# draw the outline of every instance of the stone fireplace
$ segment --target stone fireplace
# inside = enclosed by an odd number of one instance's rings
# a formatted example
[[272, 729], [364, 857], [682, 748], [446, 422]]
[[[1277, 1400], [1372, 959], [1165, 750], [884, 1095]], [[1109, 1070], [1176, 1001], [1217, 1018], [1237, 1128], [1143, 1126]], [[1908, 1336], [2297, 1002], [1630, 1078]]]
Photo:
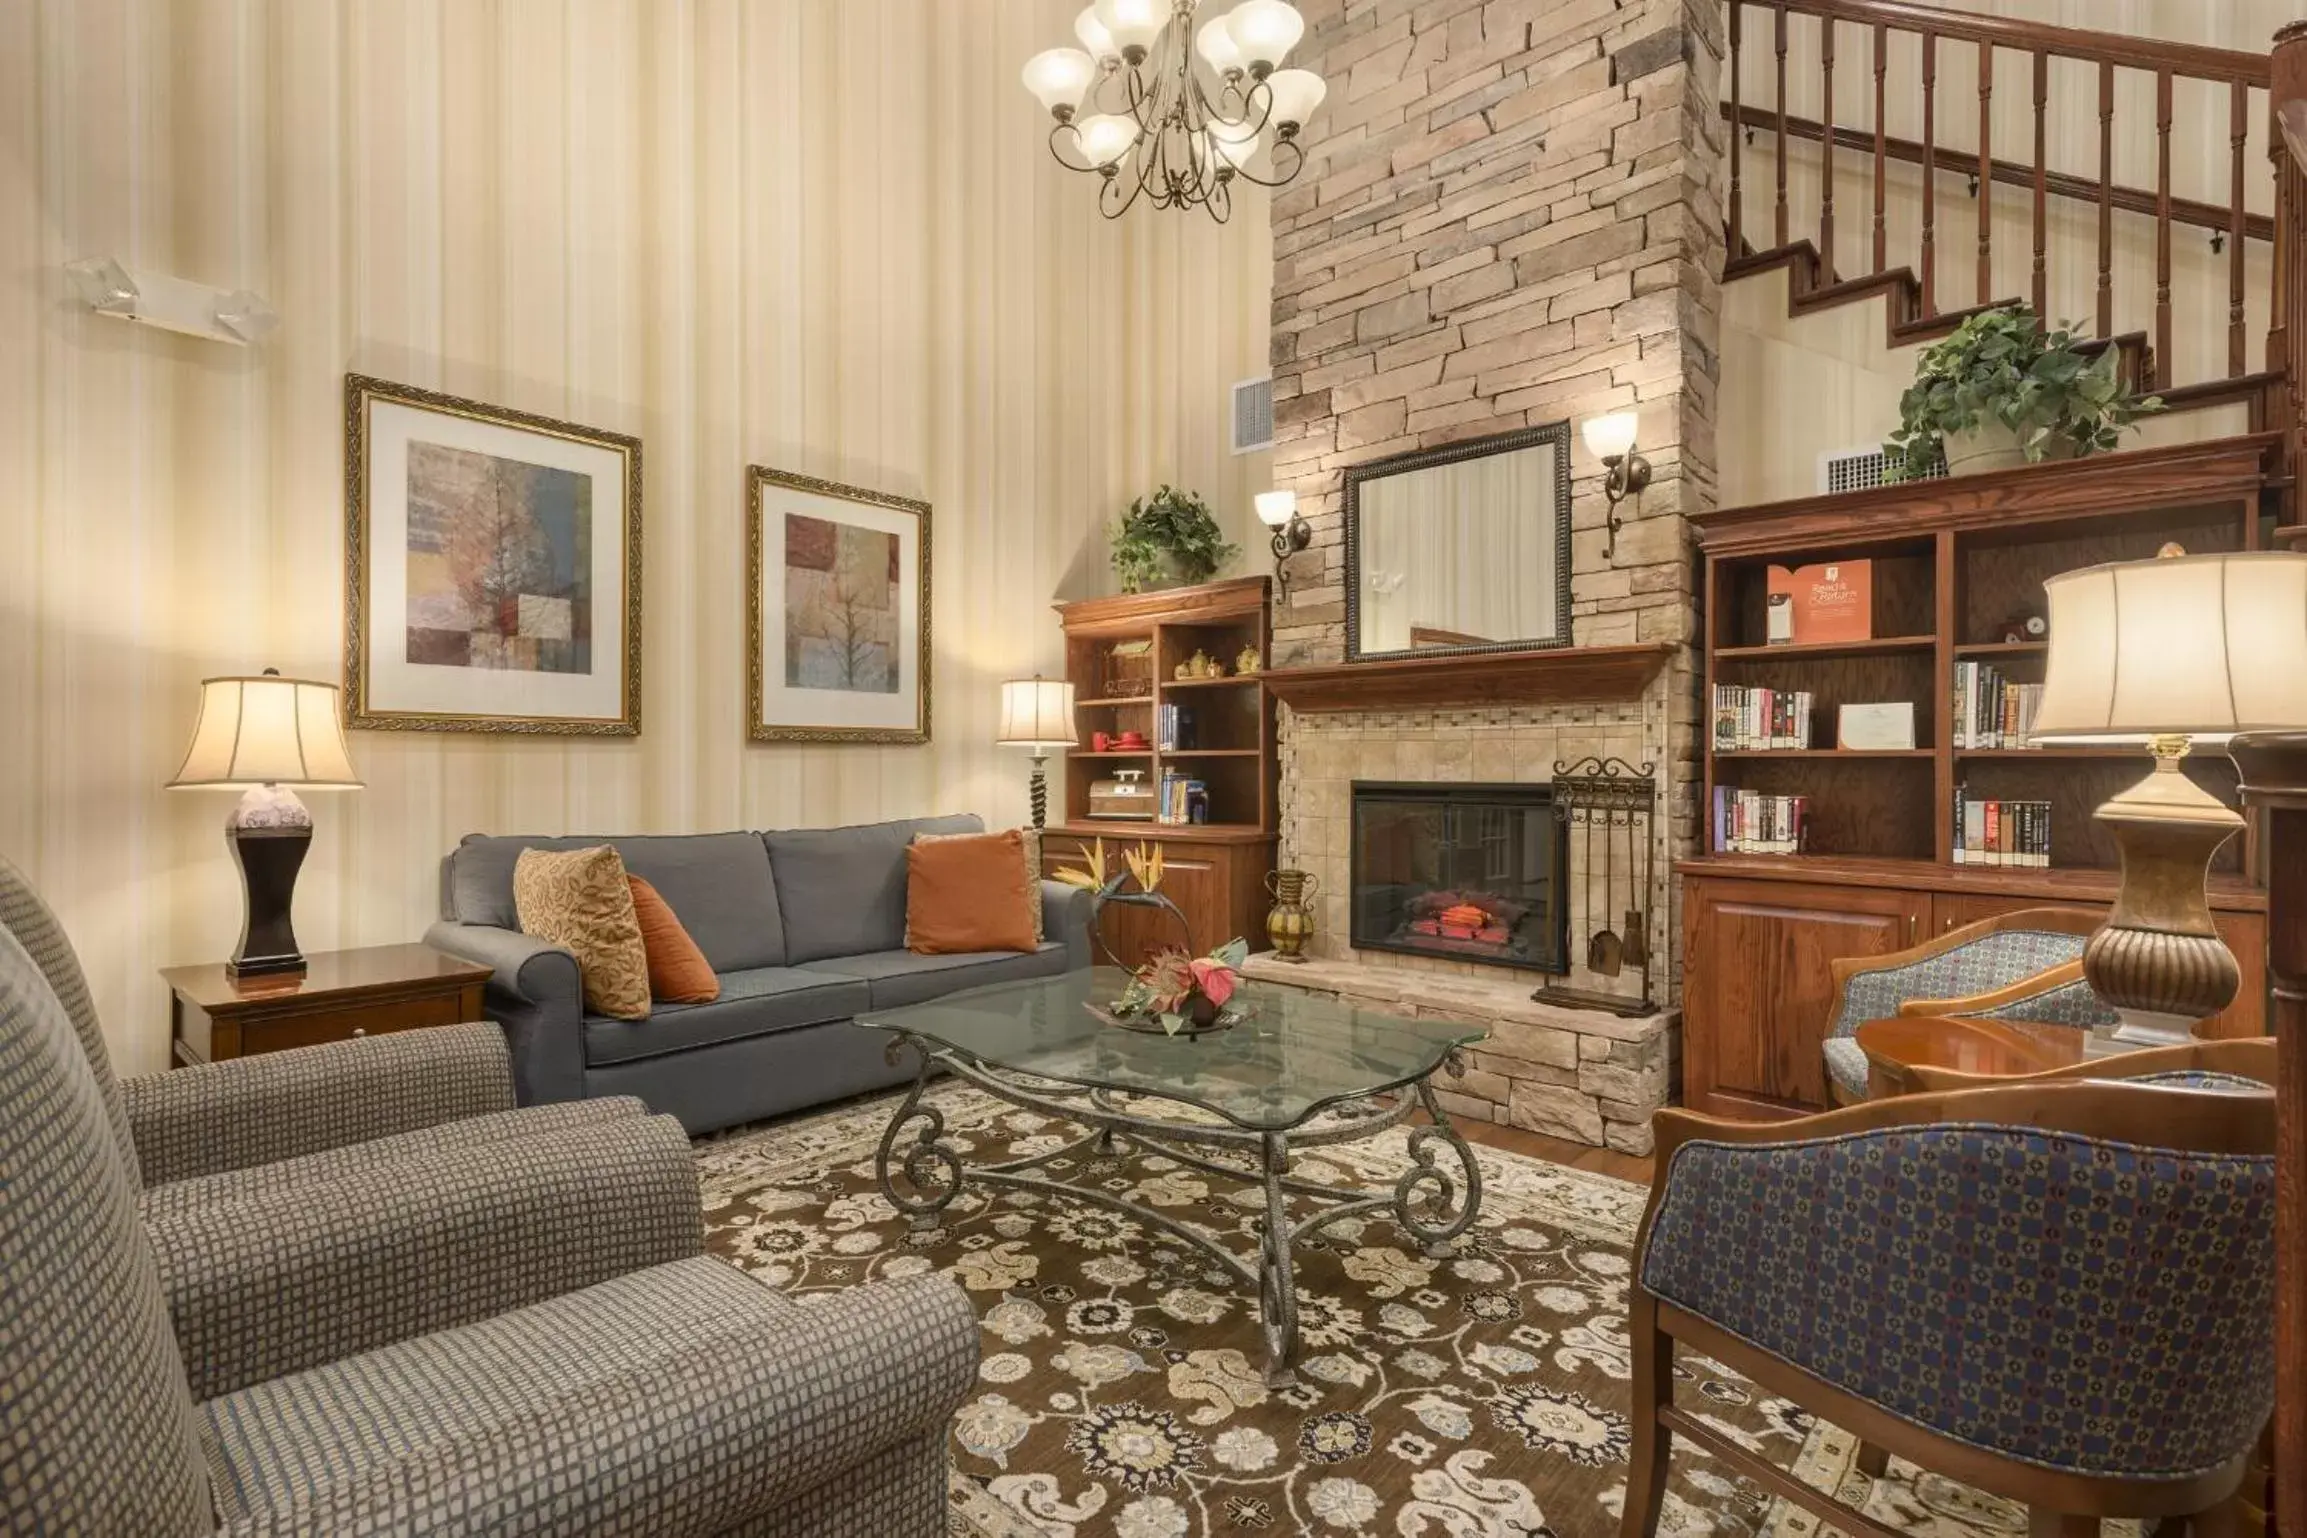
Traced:
[[[1578, 445], [1571, 454], [1570, 649], [1664, 646], [1665, 663], [1623, 689], [1494, 677], [1453, 689], [1439, 664], [1406, 687], [1304, 709], [1278, 688], [1282, 861], [1320, 878], [1311, 962], [1297, 969], [1256, 957], [1252, 969], [1313, 987], [1491, 1022], [1492, 1036], [1445, 1101], [1450, 1111], [1646, 1153], [1649, 1113], [1670, 1097], [1680, 930], [1671, 865], [1695, 834], [1699, 685], [1690, 648], [1697, 617], [1684, 515], [1712, 505], [1715, 354], [1722, 245], [1721, 8], [1707, 0], [1376, 0], [1307, 6], [1310, 31], [1295, 58], [1335, 83], [1305, 131], [1305, 172], [1272, 200], [1275, 473], [1313, 529], [1274, 614], [1272, 666], [1340, 675], [1369, 667], [1347, 659], [1343, 472], [1349, 467], [1492, 434], [1568, 421], [1633, 410], [1653, 481], [1614, 510], [1602, 495], [1602, 467]], [[1358, 782], [1546, 786], [1559, 764], [1589, 756], [1653, 765], [1661, 792], [1640, 892], [1658, 954], [1648, 991], [1656, 1012], [1634, 1017], [1531, 1000], [1536, 975], [1457, 956], [1355, 944], [1353, 787]], [[1632, 891], [1586, 893], [1586, 850], [1566, 849], [1567, 985], [1632, 1001], [1645, 994], [1640, 976], [1591, 974], [1584, 943], [1597, 921], [1622, 922]]]
[[1507, 969], [1558, 974], [1567, 969], [1567, 850], [1548, 787], [1513, 783], [1467, 784], [1355, 780], [1350, 787], [1348, 879], [1349, 942], [1353, 948], [1461, 960]]

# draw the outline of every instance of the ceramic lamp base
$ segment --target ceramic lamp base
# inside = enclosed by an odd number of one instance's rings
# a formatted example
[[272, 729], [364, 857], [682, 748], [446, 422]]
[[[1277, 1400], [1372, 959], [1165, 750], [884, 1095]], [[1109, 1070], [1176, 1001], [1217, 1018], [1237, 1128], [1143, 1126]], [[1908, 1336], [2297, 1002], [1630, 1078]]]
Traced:
[[227, 821], [227, 840], [242, 875], [244, 890], [244, 924], [239, 942], [225, 967], [230, 976], [302, 973], [307, 967], [292, 928], [293, 885], [311, 844], [310, 813], [292, 791], [274, 785], [249, 789]]

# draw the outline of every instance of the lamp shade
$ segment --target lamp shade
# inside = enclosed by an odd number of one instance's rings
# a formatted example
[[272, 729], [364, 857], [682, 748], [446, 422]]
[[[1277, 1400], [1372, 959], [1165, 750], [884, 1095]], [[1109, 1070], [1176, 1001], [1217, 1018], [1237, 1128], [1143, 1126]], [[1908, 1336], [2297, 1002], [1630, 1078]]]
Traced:
[[1243, 64], [1254, 68], [1278, 66], [1304, 34], [1303, 16], [1285, 0], [1242, 0], [1227, 17], [1228, 29]]
[[268, 785], [326, 789], [357, 789], [361, 784], [351, 764], [340, 723], [338, 686], [329, 683], [285, 678], [271, 674], [203, 679], [200, 711], [185, 759], [168, 787], [245, 789]]
[[1256, 494], [1253, 499], [1256, 514], [1261, 523], [1269, 527], [1280, 527], [1288, 524], [1296, 512], [1297, 500], [1294, 490], [1283, 489]]
[[1038, 678], [1011, 680], [1002, 683], [1000, 725], [996, 741], [1000, 744], [1041, 748], [1072, 745], [1078, 741], [1074, 720], [1075, 689], [1071, 681]]
[[1326, 97], [1326, 84], [1319, 75], [1304, 69], [1277, 70], [1267, 78], [1266, 84], [1271, 94], [1270, 119], [1276, 126], [1291, 128], [1303, 125]]
[[2034, 737], [2050, 741], [2127, 743], [2167, 734], [2220, 741], [2240, 732], [2307, 728], [2307, 553], [2257, 552], [2173, 557], [2100, 565], [2046, 580], [2049, 653]]
[[1023, 83], [1048, 112], [1070, 112], [1078, 105], [1096, 72], [1096, 63], [1089, 54], [1077, 49], [1058, 48], [1037, 54], [1027, 62], [1022, 73]]
[[1078, 145], [1087, 163], [1093, 167], [1117, 166], [1137, 141], [1139, 128], [1132, 119], [1115, 114], [1097, 114], [1077, 121], [1074, 126]]
[[1587, 419], [1581, 426], [1581, 435], [1588, 450], [1598, 459], [1622, 458], [1634, 448], [1638, 433], [1638, 418], [1635, 412], [1622, 411]]

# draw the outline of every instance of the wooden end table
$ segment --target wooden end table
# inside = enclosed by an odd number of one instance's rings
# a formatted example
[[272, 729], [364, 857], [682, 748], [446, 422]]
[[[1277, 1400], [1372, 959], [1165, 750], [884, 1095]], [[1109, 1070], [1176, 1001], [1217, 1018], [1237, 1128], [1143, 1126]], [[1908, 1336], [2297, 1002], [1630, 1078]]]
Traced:
[[493, 970], [414, 943], [309, 954], [305, 973], [231, 977], [221, 962], [166, 968], [160, 974], [172, 990], [173, 1063], [190, 1065], [397, 1031], [481, 1020], [483, 990]]
[[1864, 1022], [1854, 1036], [1868, 1060], [1870, 1100], [1913, 1093], [1915, 1086], [1907, 1070], [1917, 1065], [1988, 1077], [2013, 1077], [2066, 1067], [2090, 1058], [2116, 1056], [2145, 1047], [2126, 1043], [2093, 1047], [2091, 1034], [2083, 1028], [2045, 1023], [1929, 1016], [1895, 1016]]

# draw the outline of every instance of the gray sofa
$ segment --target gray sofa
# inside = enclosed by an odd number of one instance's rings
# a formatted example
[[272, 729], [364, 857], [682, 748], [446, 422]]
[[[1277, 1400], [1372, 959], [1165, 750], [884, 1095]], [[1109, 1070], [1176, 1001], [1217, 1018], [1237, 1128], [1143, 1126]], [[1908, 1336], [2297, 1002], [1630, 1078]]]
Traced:
[[[698, 1134], [900, 1083], [913, 1069], [885, 1061], [886, 1034], [851, 1023], [860, 1011], [917, 1003], [980, 985], [1054, 974], [1089, 964], [1087, 893], [1044, 881], [1044, 940], [1034, 952], [927, 956], [905, 950], [906, 849], [916, 834], [983, 831], [978, 817], [961, 815], [829, 829], [687, 835], [537, 837], [468, 835], [442, 863], [442, 920], [426, 933], [429, 945], [495, 968], [486, 998], [511, 1045], [517, 1094], [523, 1104], [631, 1094]], [[628, 1022], [586, 1014], [574, 956], [519, 932], [512, 891], [513, 867], [524, 848], [567, 849], [614, 843], [630, 871], [655, 885], [721, 978], [721, 998], [704, 1005], [657, 1005], [647, 1021]]]

